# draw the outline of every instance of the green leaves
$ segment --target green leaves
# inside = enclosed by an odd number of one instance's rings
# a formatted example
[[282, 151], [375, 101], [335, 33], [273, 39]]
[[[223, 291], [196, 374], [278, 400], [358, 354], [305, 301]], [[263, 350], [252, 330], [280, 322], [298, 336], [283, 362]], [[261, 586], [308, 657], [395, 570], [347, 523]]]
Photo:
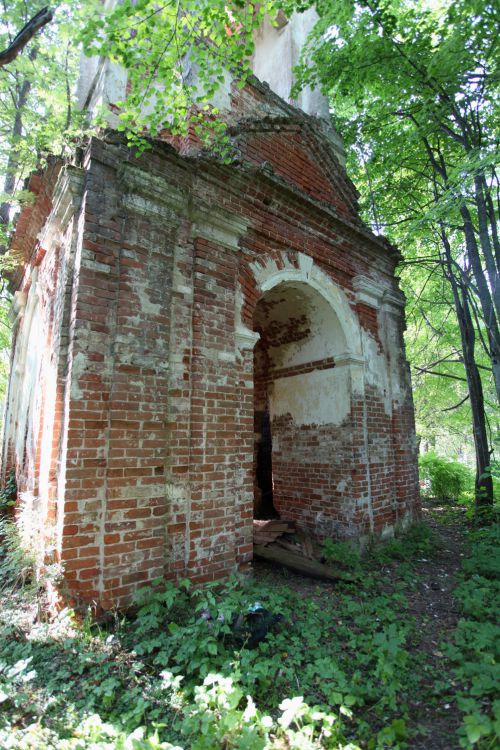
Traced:
[[498, 574], [499, 562], [498, 548], [499, 526], [495, 525], [481, 530], [473, 536], [469, 554], [462, 564], [462, 582], [456, 590], [457, 599], [466, 617], [460, 620], [450, 643], [445, 645], [444, 649], [454, 665], [454, 672], [460, 687], [457, 698], [457, 705], [464, 715], [460, 743], [466, 749], [495, 747], [500, 737], [500, 701], [496, 700], [500, 675], [500, 628], [497, 623], [499, 596]]
[[429, 483], [429, 490], [426, 494], [441, 502], [459, 502], [467, 492], [472, 493], [473, 483], [473, 474], [465, 465], [441, 457], [432, 452], [427, 452], [419, 458], [420, 475], [421, 479]]
[[[418, 431], [430, 441], [442, 441], [442, 449], [451, 453], [477, 437], [478, 489], [488, 453], [485, 415], [499, 408], [500, 378], [495, 364], [500, 355], [500, 304], [495, 291], [500, 279], [499, 261], [492, 256], [493, 245], [498, 252], [497, 234], [499, 185], [494, 163], [498, 161], [498, 57], [495, 53], [499, 11], [486, 0], [447, 2], [440, 4], [408, 3], [399, 0], [383, 3], [340, 1], [318, 6], [321, 18], [303, 53], [295, 89], [317, 80], [331, 99], [334, 118], [347, 144], [348, 170], [360, 189], [365, 216], [377, 232], [382, 232], [400, 247], [404, 256], [400, 279], [408, 298], [408, 356], [414, 367], [414, 393]], [[479, 389], [476, 364], [479, 368], [485, 403]], [[472, 320], [466, 333], [466, 313]], [[473, 431], [469, 426], [474, 414]]]
[[[416, 738], [415, 713], [429, 698], [430, 654], [415, 643], [415, 590], [411, 590], [411, 606], [401, 591], [402, 581], [377, 568], [373, 555], [363, 561], [364, 574], [356, 584], [333, 587], [295, 582], [293, 587], [284, 588], [276, 574], [241, 584], [235, 579], [227, 584], [192, 590], [187, 582], [141, 590], [139, 609], [115, 622], [112, 633], [89, 623], [81, 630], [67, 613], [54, 622], [31, 624], [28, 638], [20, 628], [6, 624], [7, 606], [0, 613], [0, 743], [58, 750], [126, 750], [168, 750], [177, 749], [278, 750], [283, 747], [299, 750], [356, 750], [360, 747], [401, 750]], [[496, 737], [500, 706], [494, 702], [494, 632], [489, 619], [495, 605], [487, 596], [491, 606], [480, 622], [463, 618], [449, 645], [440, 647], [440, 678], [433, 695], [450, 700], [458, 690], [458, 704], [465, 717], [460, 740], [466, 750], [487, 748]], [[284, 616], [286, 627], [272, 634], [254, 650], [236, 648], [225, 621], [257, 601]], [[404, 540], [416, 553], [429, 549], [430, 535], [418, 526]], [[482, 541], [490, 556], [495, 534], [481, 529], [474, 541]], [[459, 599], [471, 594], [471, 589], [458, 590]], [[494, 580], [484, 579], [478, 584], [483, 589]], [[418, 579], [419, 569], [413, 569], [412, 580]], [[416, 621], [427, 629], [425, 618]], [[203, 619], [208, 608], [211, 620]]]
[[487, 737], [492, 734], [493, 724], [489, 717], [480, 713], [464, 716], [464, 726], [465, 732], [468, 742], [468, 746], [474, 746], [483, 737]]
[[[188, 135], [189, 116], [200, 105], [210, 115], [216, 114], [212, 99], [219, 92], [223, 99], [228, 97], [227, 89], [231, 76], [244, 82], [249, 73], [248, 59], [253, 51], [252, 31], [258, 27], [267, 12], [272, 13], [275, 8], [275, 3], [236, 3], [230, 6], [222, 0], [185, 0], [159, 5], [151, 0], [142, 0], [139, 4], [121, 3], [109, 11], [104, 17], [92, 13], [87, 16], [85, 27], [80, 36], [86, 54], [107, 56], [128, 70], [128, 87], [126, 104], [120, 116], [124, 131], [140, 135], [144, 128], [153, 136], [165, 128], [172, 134]], [[202, 138], [216, 143], [222, 125], [209, 116], [199, 119], [197, 134]]]
[[[79, 51], [73, 40], [78, 27], [78, 7], [73, 3], [63, 3], [55, 10], [53, 20], [38, 34], [34, 37], [20, 55], [8, 65], [0, 69], [0, 167], [2, 199], [0, 206], [0, 252], [4, 254], [8, 242], [13, 215], [27, 196], [22, 189], [25, 178], [36, 168], [43, 167], [48, 154], [62, 155], [74, 149], [75, 141], [82, 133], [83, 117], [74, 110], [73, 91], [78, 64]], [[27, 4], [18, 0], [13, 0], [5, 6], [0, 27], [0, 48], [4, 48], [9, 40], [44, 3], [38, 2]]]

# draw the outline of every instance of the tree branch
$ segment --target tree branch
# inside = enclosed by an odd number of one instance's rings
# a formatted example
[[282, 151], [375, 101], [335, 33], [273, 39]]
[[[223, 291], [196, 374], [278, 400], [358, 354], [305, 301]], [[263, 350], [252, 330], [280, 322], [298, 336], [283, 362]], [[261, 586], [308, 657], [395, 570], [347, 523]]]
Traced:
[[461, 377], [445, 373], [438, 372], [415, 366], [415, 368], [419, 373], [426, 374], [431, 374], [440, 376], [464, 382], [467, 382], [466, 378]]
[[466, 402], [469, 398], [469, 394], [467, 394], [461, 401], [454, 405], [440, 410], [443, 412], [445, 412], [454, 410], [458, 408]]
[[21, 52], [31, 39], [40, 29], [51, 21], [53, 17], [52, 11], [46, 6], [30, 20], [20, 31], [6, 50], [0, 52], [0, 67], [5, 66], [17, 57], [17, 55]]

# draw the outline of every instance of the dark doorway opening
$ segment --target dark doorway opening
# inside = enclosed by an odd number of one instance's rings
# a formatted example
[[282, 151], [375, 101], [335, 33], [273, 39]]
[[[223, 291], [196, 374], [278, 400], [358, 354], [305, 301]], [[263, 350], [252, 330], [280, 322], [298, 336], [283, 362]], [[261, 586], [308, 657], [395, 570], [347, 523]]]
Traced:
[[273, 499], [272, 454], [272, 447], [271, 424], [269, 409], [255, 413], [255, 433], [261, 438], [257, 440], [256, 459], [256, 479], [259, 498], [259, 503], [255, 510], [255, 517], [262, 520], [267, 519], [278, 518], [279, 516], [274, 506]]

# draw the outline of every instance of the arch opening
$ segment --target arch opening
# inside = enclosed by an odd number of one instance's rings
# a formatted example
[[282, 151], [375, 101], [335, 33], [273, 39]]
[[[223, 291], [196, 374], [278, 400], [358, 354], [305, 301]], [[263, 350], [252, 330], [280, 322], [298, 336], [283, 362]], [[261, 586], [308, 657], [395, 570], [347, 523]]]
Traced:
[[339, 366], [349, 348], [345, 333], [337, 314], [322, 294], [305, 281], [281, 281], [263, 293], [254, 311], [253, 328], [259, 335], [254, 354], [254, 518], [280, 518], [290, 520], [318, 535], [332, 532], [331, 523], [326, 523], [327, 507], [334, 513], [335, 497], [339, 497], [343, 484], [340, 455], [345, 456], [345, 444], [350, 438], [349, 419], [351, 404], [351, 388], [349, 367]]

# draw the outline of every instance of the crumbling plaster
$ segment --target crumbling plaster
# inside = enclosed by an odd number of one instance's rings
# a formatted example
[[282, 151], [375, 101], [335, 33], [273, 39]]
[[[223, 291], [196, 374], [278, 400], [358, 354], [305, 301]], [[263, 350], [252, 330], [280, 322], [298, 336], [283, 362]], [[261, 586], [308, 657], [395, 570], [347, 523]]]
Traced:
[[329, 118], [329, 107], [327, 99], [319, 90], [306, 87], [298, 94], [294, 101], [291, 97], [291, 90], [294, 83], [294, 68], [298, 63], [308, 37], [318, 19], [316, 9], [312, 7], [301, 13], [295, 12], [287, 19], [281, 11], [272, 23], [268, 17], [254, 35], [255, 48], [252, 59], [252, 70], [258, 79], [269, 84], [270, 88], [283, 99], [298, 106], [301, 110], [317, 117]]
[[[389, 532], [413, 516], [417, 508], [411, 396], [402, 343], [403, 303], [393, 273], [397, 253], [369, 231], [358, 218], [355, 191], [338, 160], [338, 145], [317, 120], [303, 115], [253, 79], [243, 91], [231, 88], [231, 127], [238, 158], [228, 166], [203, 156], [195, 141], [179, 151], [158, 141], [137, 160], [118, 134], [91, 139], [77, 166], [63, 166], [54, 190], [40, 186], [36, 207], [25, 210], [16, 240], [25, 270], [18, 301], [25, 306], [39, 283], [44, 365], [36, 387], [47, 385], [45, 401], [54, 421], [35, 400], [41, 460], [30, 457], [29, 475], [14, 461], [23, 492], [35, 487], [31, 498], [42, 506], [41, 534], [63, 564], [68, 587], [77, 596], [109, 606], [129, 604], [135, 589], [159, 576], [188, 576], [198, 582], [219, 578], [248, 564], [252, 556], [252, 517], [254, 497], [255, 414], [268, 399], [272, 419], [276, 498], [281, 513], [321, 536], [352, 537]], [[254, 350], [261, 334], [269, 364], [261, 380], [254, 366]], [[4, 471], [12, 460], [11, 443], [24, 440], [14, 427], [7, 436]], [[13, 373], [11, 388], [20, 390], [24, 376]], [[15, 357], [22, 358], [22, 335], [17, 339]], [[9, 408], [19, 409], [13, 392]]]

